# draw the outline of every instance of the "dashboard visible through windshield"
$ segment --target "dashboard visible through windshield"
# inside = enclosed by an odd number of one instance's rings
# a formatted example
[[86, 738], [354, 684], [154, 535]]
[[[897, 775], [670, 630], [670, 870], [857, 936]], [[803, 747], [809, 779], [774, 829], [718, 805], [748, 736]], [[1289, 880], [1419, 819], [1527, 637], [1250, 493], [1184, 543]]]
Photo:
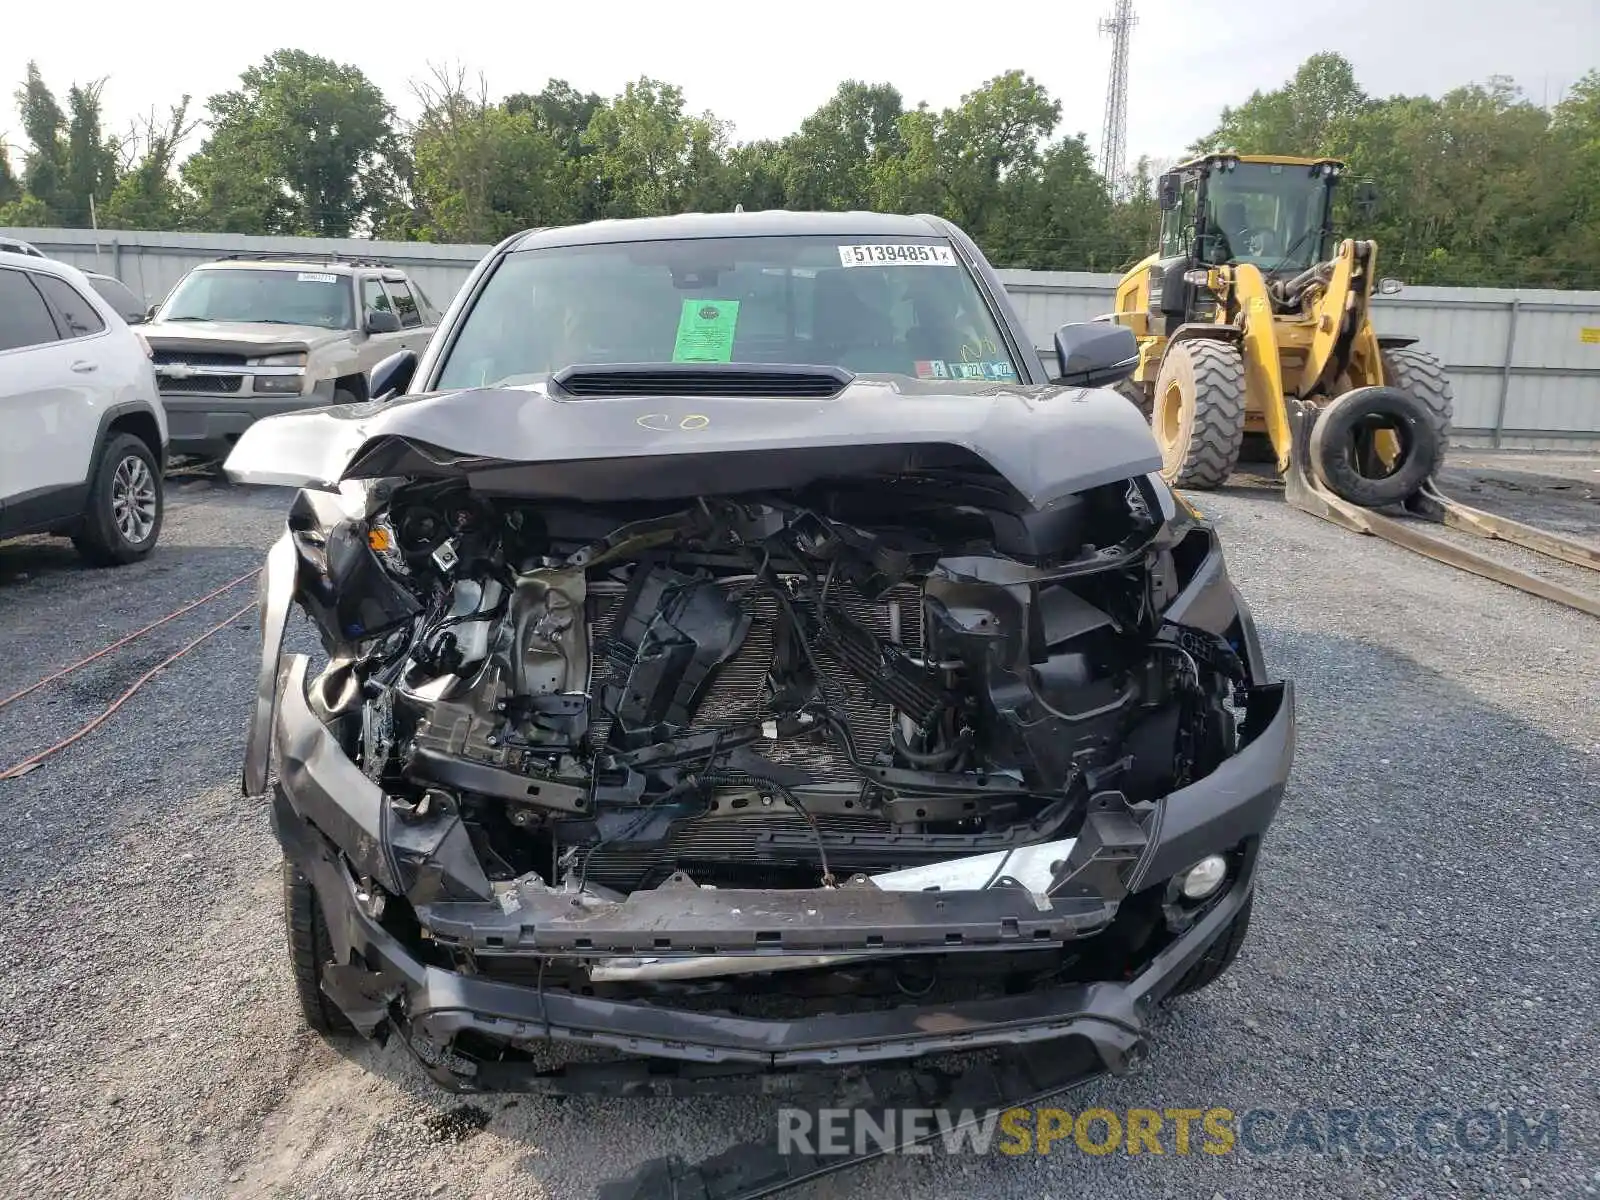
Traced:
[[572, 365], [716, 362], [837, 366], [858, 374], [881, 373], [919, 378], [1013, 381], [1020, 377], [994, 317], [967, 268], [946, 240], [930, 237], [796, 236], [694, 239], [531, 249], [510, 253], [487, 281], [443, 360], [435, 386], [442, 389], [532, 383]]
[[353, 329], [350, 277], [316, 270], [227, 268], [194, 270], [181, 282], [161, 308], [158, 318], [163, 321], [206, 321], [286, 324], [338, 329]]

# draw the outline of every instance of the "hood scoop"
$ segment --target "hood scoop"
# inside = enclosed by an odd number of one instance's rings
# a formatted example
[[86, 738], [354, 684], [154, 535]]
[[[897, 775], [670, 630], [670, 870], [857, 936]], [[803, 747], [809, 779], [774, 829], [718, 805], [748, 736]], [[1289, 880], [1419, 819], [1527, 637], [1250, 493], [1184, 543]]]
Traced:
[[781, 364], [666, 363], [644, 364], [576, 365], [564, 368], [553, 376], [552, 398], [598, 398], [637, 397], [641, 396], [820, 398], [832, 397], [844, 389], [855, 377], [849, 372], [837, 367]]

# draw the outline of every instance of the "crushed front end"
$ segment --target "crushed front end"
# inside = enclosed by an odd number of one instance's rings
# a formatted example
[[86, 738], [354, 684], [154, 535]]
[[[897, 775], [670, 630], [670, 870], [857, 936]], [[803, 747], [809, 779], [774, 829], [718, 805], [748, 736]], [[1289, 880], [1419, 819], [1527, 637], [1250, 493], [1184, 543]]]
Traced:
[[[295, 875], [311, 885], [327, 934], [320, 990], [361, 1034], [399, 1032], [440, 1083], [467, 1090], [517, 1089], [536, 1074], [534, 1046], [553, 1039], [705, 1068], [764, 1071], [898, 1060], [957, 1050], [1082, 1037], [1110, 1071], [1139, 1054], [1149, 1007], [1191, 982], [1248, 917], [1260, 840], [1278, 808], [1293, 756], [1292, 689], [1267, 677], [1248, 610], [1227, 577], [1215, 535], [1151, 475], [1097, 485], [1035, 510], [990, 476], [947, 471], [817, 481], [771, 493], [619, 503], [533, 498], [448, 478], [369, 481], [300, 494], [264, 578], [262, 685], [244, 773], [246, 792], [266, 795], [274, 750], [273, 823]], [[281, 653], [285, 620], [298, 605], [319, 631], [327, 663]]]

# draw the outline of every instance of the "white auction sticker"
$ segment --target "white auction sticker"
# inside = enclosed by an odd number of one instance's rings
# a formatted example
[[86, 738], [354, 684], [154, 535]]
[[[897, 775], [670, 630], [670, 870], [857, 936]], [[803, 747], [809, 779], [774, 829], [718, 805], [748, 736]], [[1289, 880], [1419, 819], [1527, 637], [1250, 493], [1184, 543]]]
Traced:
[[338, 276], [330, 273], [301, 272], [297, 276], [297, 280], [301, 282], [313, 282], [333, 284], [338, 282]]
[[950, 247], [942, 245], [902, 244], [860, 244], [838, 246], [842, 266], [847, 267], [866, 265], [918, 265], [957, 266], [957, 260]]

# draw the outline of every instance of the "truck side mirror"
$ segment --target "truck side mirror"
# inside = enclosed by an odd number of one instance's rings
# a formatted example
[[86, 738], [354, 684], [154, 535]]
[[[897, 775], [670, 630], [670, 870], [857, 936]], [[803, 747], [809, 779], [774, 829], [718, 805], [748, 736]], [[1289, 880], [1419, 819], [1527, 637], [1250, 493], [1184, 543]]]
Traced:
[[1353, 206], [1357, 214], [1364, 220], [1371, 220], [1376, 216], [1380, 208], [1381, 194], [1376, 184], [1370, 181], [1363, 181], [1355, 186], [1352, 195]]
[[1180, 201], [1180, 187], [1178, 175], [1172, 173], [1164, 173], [1159, 177], [1157, 191], [1158, 202], [1160, 210], [1164, 212], [1178, 208]]

